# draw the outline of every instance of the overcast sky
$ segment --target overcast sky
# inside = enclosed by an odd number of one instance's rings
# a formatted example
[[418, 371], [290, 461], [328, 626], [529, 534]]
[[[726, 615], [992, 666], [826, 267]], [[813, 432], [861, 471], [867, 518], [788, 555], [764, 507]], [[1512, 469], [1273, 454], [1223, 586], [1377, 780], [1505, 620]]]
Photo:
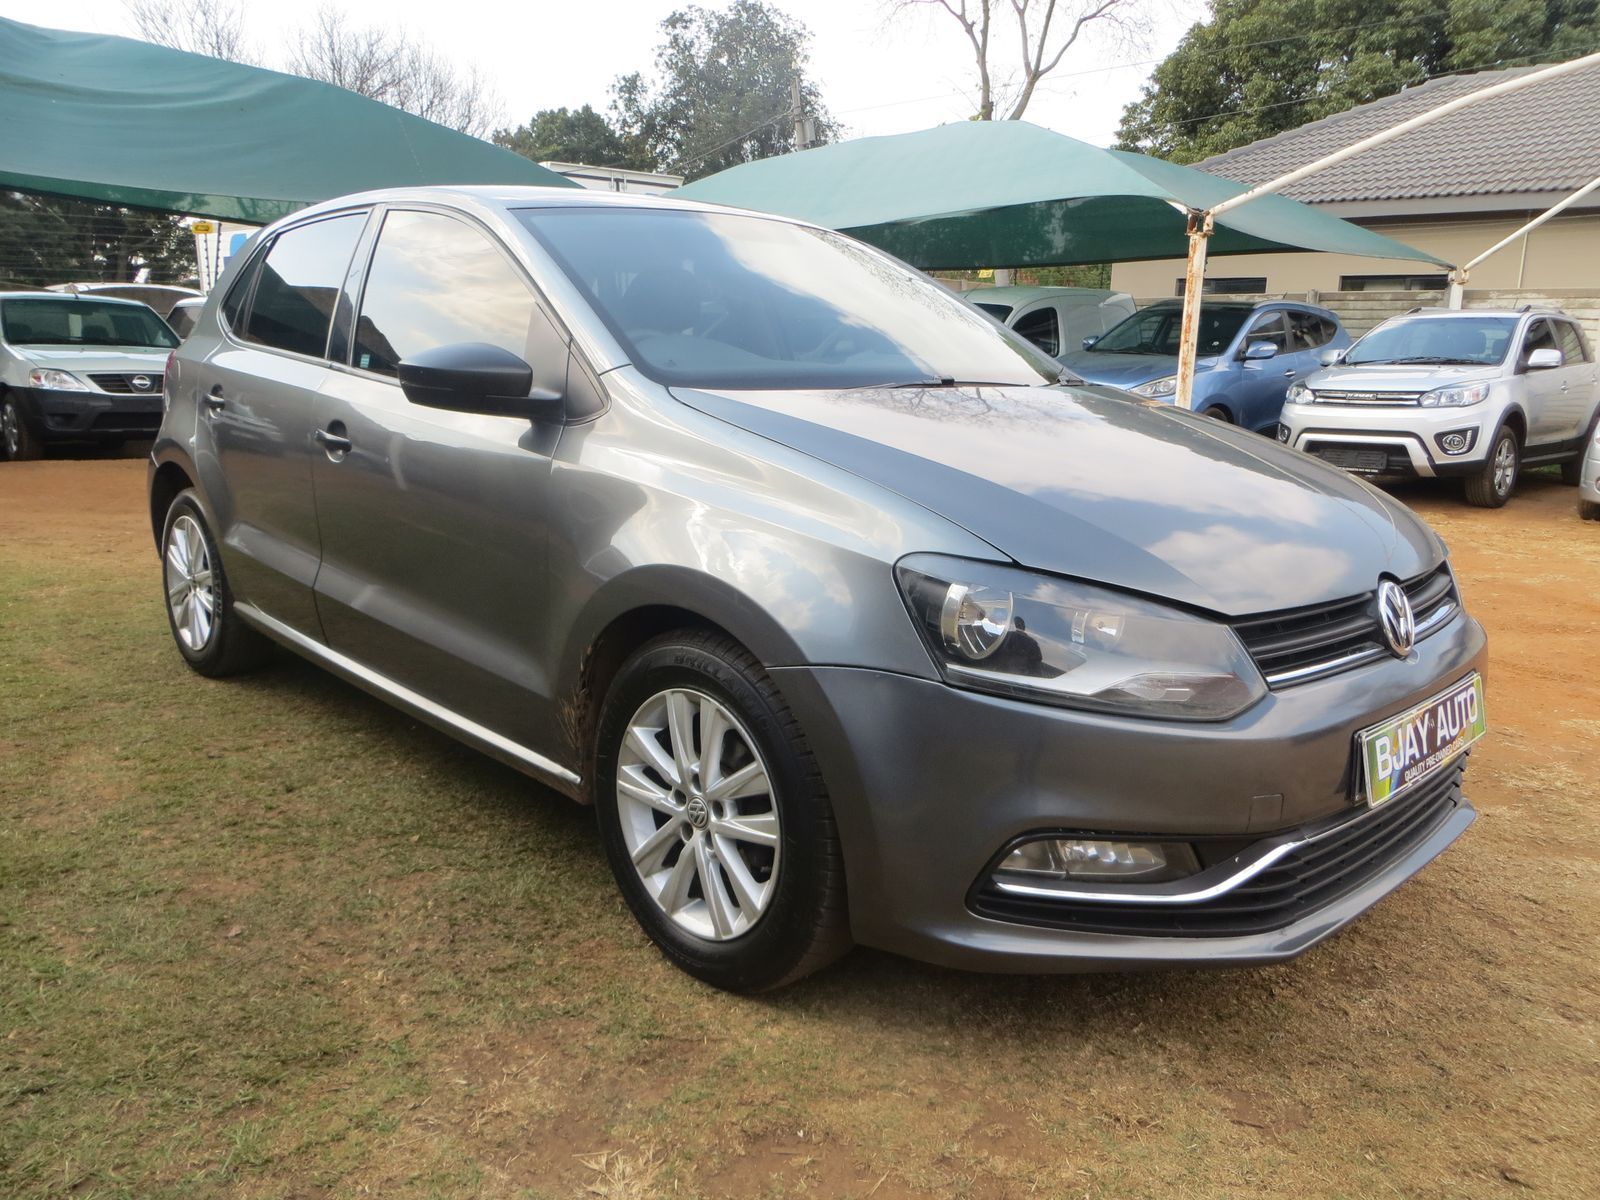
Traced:
[[[476, 65], [499, 93], [508, 122], [519, 125], [540, 108], [591, 104], [604, 112], [612, 80], [621, 72], [650, 69], [660, 20], [684, 0], [590, 0], [585, 4], [539, 0], [517, 5], [476, 0], [343, 0], [337, 5], [357, 21], [401, 24], [457, 63]], [[813, 35], [813, 70], [828, 106], [852, 136], [904, 132], [968, 117], [974, 109], [969, 51], [957, 26], [941, 13], [888, 21], [881, 0], [778, 0], [777, 6], [806, 23]], [[1154, 61], [1169, 51], [1205, 8], [1201, 0], [1157, 0], [1160, 23], [1142, 48], [1094, 42], [1075, 49], [1034, 95], [1026, 119], [1088, 142], [1110, 144], [1124, 105], [1137, 98]], [[0, 0], [0, 16], [44, 26], [121, 34], [133, 32], [122, 0]], [[248, 33], [267, 65], [280, 65], [289, 31], [309, 20], [323, 0], [257, 0], [250, 5]], [[701, 0], [705, 7], [720, 7], [719, 0]]]

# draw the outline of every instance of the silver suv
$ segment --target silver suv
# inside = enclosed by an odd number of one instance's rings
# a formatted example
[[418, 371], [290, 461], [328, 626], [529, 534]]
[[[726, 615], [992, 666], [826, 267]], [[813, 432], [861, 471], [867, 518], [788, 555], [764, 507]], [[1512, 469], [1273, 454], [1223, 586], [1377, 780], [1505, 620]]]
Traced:
[[854, 941], [955, 965], [1007, 971], [1261, 962], [1290, 958], [1350, 921], [1444, 850], [1474, 819], [1461, 787], [1467, 747], [1483, 732], [1484, 631], [1464, 612], [1442, 543], [1416, 515], [1357, 480], [1225, 423], [1104, 388], [1060, 386], [1060, 365], [919, 273], [845, 236], [796, 222], [668, 200], [570, 189], [396, 190], [317, 205], [262, 232], [214, 292], [167, 376], [170, 405], [152, 456], [150, 501], [175, 647], [196, 672], [219, 677], [258, 664], [272, 641], [592, 806], [620, 891], [651, 938], [684, 969], [728, 988], [765, 988], [814, 969]]
[[1573, 319], [1557, 311], [1417, 310], [1381, 323], [1342, 354], [1331, 354], [1329, 366], [1290, 388], [1278, 432], [1280, 440], [1351, 472], [1373, 477], [1461, 477], [1469, 503], [1499, 508], [1511, 497], [1521, 467], [1560, 463], [1566, 482], [1577, 485], [1586, 438], [1600, 401], [1595, 360], [1583, 332]]

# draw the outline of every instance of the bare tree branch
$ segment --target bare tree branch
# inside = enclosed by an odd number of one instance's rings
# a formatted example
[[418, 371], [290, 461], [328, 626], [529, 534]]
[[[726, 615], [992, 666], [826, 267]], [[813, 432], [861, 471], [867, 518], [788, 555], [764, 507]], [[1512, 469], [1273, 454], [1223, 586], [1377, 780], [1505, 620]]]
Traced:
[[238, 0], [131, 0], [126, 0], [127, 11], [139, 37], [154, 44], [235, 62], [248, 63], [255, 59], [244, 35], [244, 9]]

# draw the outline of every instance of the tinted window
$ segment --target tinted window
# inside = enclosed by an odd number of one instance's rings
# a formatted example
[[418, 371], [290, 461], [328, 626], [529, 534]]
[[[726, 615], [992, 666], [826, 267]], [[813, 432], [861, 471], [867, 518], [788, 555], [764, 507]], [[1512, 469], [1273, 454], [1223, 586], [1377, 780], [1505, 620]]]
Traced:
[[1012, 306], [997, 303], [979, 302], [974, 302], [977, 307], [1002, 322], [1008, 318], [1012, 310]]
[[1569, 322], [1559, 321], [1553, 323], [1565, 365], [1575, 365], [1587, 361], [1587, 356], [1583, 343], [1576, 327]]
[[1525, 364], [1534, 351], [1542, 349], [1558, 349], [1555, 337], [1549, 322], [1541, 319], [1532, 323], [1526, 333], [1520, 361]]
[[[1111, 353], [1177, 355], [1181, 330], [1182, 306], [1164, 302], [1145, 309], [1125, 319], [1095, 343], [1091, 350], [1097, 353]], [[1197, 353], [1202, 356], [1222, 354], [1233, 341], [1252, 309], [1245, 305], [1201, 304]]]
[[1382, 325], [1363, 336], [1347, 354], [1344, 361], [1349, 365], [1402, 363], [1492, 365], [1503, 361], [1517, 323], [1516, 318], [1488, 316], [1420, 316], [1403, 318]]
[[262, 255], [256, 254], [249, 262], [242, 264], [242, 268], [231, 284], [223, 302], [221, 313], [223, 320], [229, 328], [235, 331], [242, 331], [242, 315], [249, 296], [251, 285], [259, 270]]
[[[435, 213], [395, 211], [386, 216], [369, 271], [355, 334], [354, 366], [393, 377], [399, 363], [420, 351], [464, 342], [486, 342], [510, 351], [538, 366], [549, 366], [550, 349], [529, 353], [530, 322], [538, 311], [532, 291], [509, 260], [486, 235], [456, 219]], [[564, 353], [558, 365], [564, 373]]]
[[14, 345], [71, 345], [78, 346], [171, 348], [178, 345], [178, 338], [153, 310], [141, 303], [123, 303], [65, 298], [15, 299], [6, 301], [0, 311], [0, 323], [6, 341]]
[[1289, 347], [1289, 335], [1284, 314], [1280, 312], [1265, 314], [1253, 323], [1245, 340], [1245, 345], [1256, 342], [1267, 342], [1277, 347], [1280, 354], [1286, 352]]
[[353, 251], [366, 219], [364, 214], [351, 214], [296, 227], [277, 236], [261, 267], [244, 332], [245, 338], [276, 348], [315, 357], [324, 355], [330, 321]]
[[181, 305], [174, 308], [168, 316], [168, 323], [180, 339], [186, 339], [194, 329], [201, 311], [201, 306], [197, 305], [191, 306]]
[[661, 384], [767, 388], [855, 387], [945, 380], [1018, 384], [1052, 383], [1061, 376], [1058, 365], [930, 279], [840, 234], [765, 218], [667, 209], [577, 207], [523, 210], [517, 214], [563, 268], [641, 371]]
[[1295, 349], [1300, 350], [1316, 349], [1327, 344], [1336, 336], [1337, 327], [1333, 321], [1312, 313], [1290, 312], [1289, 317], [1291, 328], [1291, 339]]
[[1050, 306], [1029, 313], [1018, 319], [1013, 328], [1016, 333], [1038, 346], [1047, 354], [1053, 356], [1061, 353], [1059, 324], [1056, 311]]

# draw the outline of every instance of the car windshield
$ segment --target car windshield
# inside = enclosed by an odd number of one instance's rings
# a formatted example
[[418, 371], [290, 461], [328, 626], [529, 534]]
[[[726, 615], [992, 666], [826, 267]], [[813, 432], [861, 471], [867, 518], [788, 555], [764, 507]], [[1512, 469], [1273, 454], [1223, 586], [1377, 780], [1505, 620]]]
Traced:
[[[1181, 305], [1163, 303], [1149, 307], [1125, 319], [1097, 340], [1090, 348], [1095, 353], [1147, 354], [1174, 356], [1178, 354], [1182, 314]], [[1201, 356], [1220, 355], [1228, 348], [1253, 310], [1249, 305], [1201, 304], [1197, 353]]]
[[1452, 316], [1403, 319], [1374, 329], [1358, 341], [1344, 357], [1346, 365], [1404, 364], [1427, 365], [1495, 365], [1503, 362], [1515, 331], [1518, 318], [1498, 316]]
[[11, 345], [75, 345], [105, 347], [175, 348], [180, 340], [154, 311], [142, 304], [64, 298], [9, 299], [0, 306], [0, 332]]
[[639, 371], [666, 385], [762, 389], [793, 389], [965, 383], [1036, 385], [1057, 382], [1061, 366], [924, 276], [843, 235], [762, 217], [677, 210], [595, 207], [520, 209], [517, 215], [583, 292]]

